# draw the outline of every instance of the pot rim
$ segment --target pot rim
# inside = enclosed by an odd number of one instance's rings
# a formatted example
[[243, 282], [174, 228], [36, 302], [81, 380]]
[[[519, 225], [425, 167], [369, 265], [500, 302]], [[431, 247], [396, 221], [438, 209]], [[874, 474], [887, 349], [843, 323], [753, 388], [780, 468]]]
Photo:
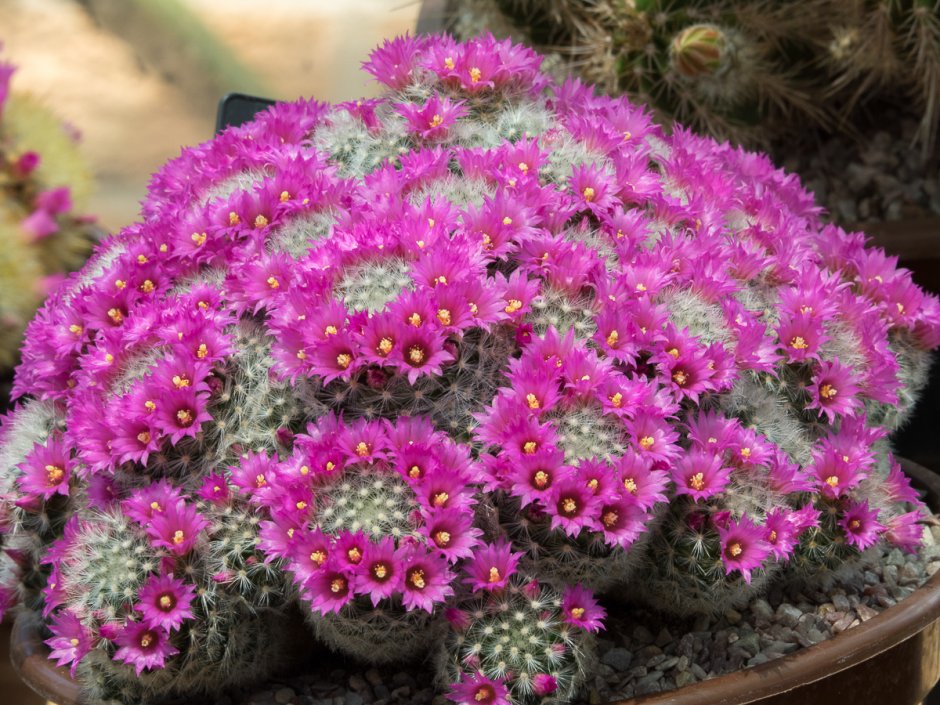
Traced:
[[[909, 596], [870, 619], [829, 639], [760, 665], [735, 671], [670, 691], [610, 702], [605, 705], [651, 705], [668, 701], [669, 705], [747, 705], [816, 682], [866, 661], [907, 640], [940, 618], [940, 570]], [[901, 458], [900, 463], [905, 473], [927, 492], [926, 499], [934, 512], [940, 511], [940, 476], [918, 464]]]
[[[670, 691], [610, 702], [605, 705], [731, 705], [747, 705], [823, 679], [864, 662], [907, 640], [940, 618], [940, 570], [900, 603], [886, 609], [866, 622], [812, 646], [760, 665], [736, 671]], [[21, 611], [16, 617], [11, 636], [11, 659], [14, 669], [22, 680], [44, 698], [59, 705], [84, 705], [79, 685], [70, 677], [68, 669], [56, 666], [48, 657], [50, 650], [43, 642], [41, 631], [42, 619], [37, 612]], [[940, 511], [940, 476], [911, 461], [899, 459], [904, 471], [920, 488], [926, 490], [932, 511]]]

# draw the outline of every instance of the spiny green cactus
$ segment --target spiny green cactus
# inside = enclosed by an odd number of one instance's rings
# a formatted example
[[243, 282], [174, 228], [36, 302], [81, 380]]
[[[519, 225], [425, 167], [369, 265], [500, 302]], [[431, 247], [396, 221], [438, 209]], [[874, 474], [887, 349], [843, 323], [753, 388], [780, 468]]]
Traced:
[[940, 5], [934, 0], [813, 0], [809, 2], [787, 2], [711, 0], [603, 0], [595, 3], [576, 0], [470, 0], [450, 3], [455, 32], [464, 38], [485, 28], [560, 55], [564, 72], [573, 72], [608, 92], [625, 92], [656, 107], [664, 116], [740, 143], [764, 142], [805, 122], [831, 127], [844, 124], [858, 104], [879, 94], [909, 99], [922, 114], [917, 138], [927, 154], [935, 140], [940, 106]]
[[561, 593], [528, 579], [516, 579], [506, 589], [467, 600], [449, 613], [452, 630], [437, 654], [438, 677], [441, 684], [458, 683], [476, 674], [506, 682], [512, 704], [566, 702], [575, 696], [592, 666], [595, 648], [593, 636], [587, 631], [573, 626], [565, 620]]

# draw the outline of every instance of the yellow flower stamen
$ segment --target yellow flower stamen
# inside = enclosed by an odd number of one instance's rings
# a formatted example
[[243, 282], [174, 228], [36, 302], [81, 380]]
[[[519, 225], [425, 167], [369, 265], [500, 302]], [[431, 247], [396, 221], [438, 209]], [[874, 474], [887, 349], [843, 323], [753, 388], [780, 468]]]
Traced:
[[688, 483], [690, 488], [696, 491], [700, 491], [704, 488], [705, 484], [704, 479], [704, 475], [702, 472], [698, 472], [690, 477]]
[[364, 457], [370, 454], [370, 447], [365, 441], [361, 441], [356, 445], [355, 450], [356, 454], [360, 457]]
[[337, 356], [336, 361], [338, 366], [342, 369], [347, 369], [350, 365], [352, 361], [352, 356], [347, 353], [342, 353]]

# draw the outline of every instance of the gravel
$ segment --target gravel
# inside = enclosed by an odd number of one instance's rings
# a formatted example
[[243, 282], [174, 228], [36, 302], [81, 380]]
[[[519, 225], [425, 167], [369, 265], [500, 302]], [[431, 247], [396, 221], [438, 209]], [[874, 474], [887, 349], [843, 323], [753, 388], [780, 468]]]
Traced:
[[830, 135], [810, 134], [799, 144], [781, 144], [771, 149], [775, 162], [790, 171], [799, 174], [805, 187], [815, 193], [817, 203], [827, 210], [834, 221], [844, 224], [863, 224], [877, 221], [934, 217], [940, 214], [940, 148], [926, 153], [919, 145], [912, 147], [919, 121], [917, 110], [899, 105], [879, 104], [870, 110], [868, 120], [860, 119], [856, 125], [860, 132], [855, 138], [845, 133]]
[[[795, 587], [772, 586], [764, 596], [754, 599], [745, 609], [729, 610], [715, 617], [700, 615], [686, 621], [668, 618], [638, 606], [607, 606], [610, 617], [599, 641], [596, 668], [581, 693], [577, 705], [596, 705], [644, 694], [665, 692], [742, 668], [764, 664], [824, 640], [864, 622], [906, 597], [940, 567], [940, 526], [925, 532], [925, 548], [914, 557], [890, 548], [866, 557], [862, 569], [831, 585], [828, 590], [802, 592]], [[273, 681], [263, 688], [229, 694], [215, 704], [274, 705], [452, 705], [433, 685], [433, 673], [429, 666], [366, 668], [337, 656], [329, 656], [308, 672], [300, 676]]]

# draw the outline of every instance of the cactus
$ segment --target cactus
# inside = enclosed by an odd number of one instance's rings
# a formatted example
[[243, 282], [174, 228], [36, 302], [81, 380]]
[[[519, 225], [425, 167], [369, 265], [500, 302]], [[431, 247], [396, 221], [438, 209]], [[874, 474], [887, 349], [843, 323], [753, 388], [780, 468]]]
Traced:
[[62, 274], [78, 268], [91, 250], [92, 240], [91, 220], [74, 213], [82, 207], [90, 189], [90, 176], [76, 146], [77, 136], [30, 95], [8, 92], [14, 68], [9, 64], [0, 62], [0, 240], [4, 245], [0, 254], [0, 369], [12, 368], [23, 330], [44, 296]]
[[509, 702], [520, 703], [565, 702], [574, 698], [590, 669], [594, 655], [593, 634], [604, 614], [589, 593], [570, 588], [563, 594], [530, 579], [514, 578], [505, 587], [497, 591], [481, 590], [450, 610], [448, 616], [452, 629], [437, 655], [438, 680], [443, 684], [451, 684], [451, 699], [460, 702], [495, 702], [489, 693], [498, 692]]
[[458, 37], [469, 37], [485, 28], [558, 56], [557, 72], [571, 72], [609, 92], [628, 94], [655, 107], [663, 117], [739, 143], [762, 143], [790, 132], [795, 124], [814, 124], [829, 128], [845, 126], [856, 106], [877, 94], [909, 101], [922, 113], [917, 139], [928, 155], [936, 138], [940, 89], [940, 6], [933, 0], [886, 0], [879, 2], [831, 0], [775, 3], [762, 0], [731, 2], [724, 0], [644, 0], [585, 2], [574, 0], [467, 0], [450, 4], [452, 23]]
[[299, 609], [318, 643], [371, 662], [416, 658], [454, 625], [443, 660], [455, 702], [551, 702], [575, 692], [602, 613], [588, 590], [628, 597], [683, 614], [736, 605], [772, 581], [797, 580], [820, 585], [857, 568], [861, 554], [882, 539], [916, 551], [923, 508], [892, 461], [884, 438], [910, 411], [940, 336], [940, 303], [859, 236], [823, 224], [809, 194], [764, 157], [678, 129], [667, 135], [627, 99], [600, 98], [577, 81], [552, 82], [531, 50], [487, 36], [460, 44], [447, 37], [400, 37], [376, 49], [364, 67], [388, 88], [383, 98], [329, 106], [306, 100], [280, 105], [173, 160], [154, 177], [139, 222], [105, 241], [84, 269], [51, 296], [29, 327], [14, 390], [22, 399], [0, 438], [4, 600], [42, 605], [50, 626], [52, 654], [99, 696], [146, 700], [155, 690], [217, 692], [236, 679], [264, 676], [274, 655], [297, 642], [285, 628]]

